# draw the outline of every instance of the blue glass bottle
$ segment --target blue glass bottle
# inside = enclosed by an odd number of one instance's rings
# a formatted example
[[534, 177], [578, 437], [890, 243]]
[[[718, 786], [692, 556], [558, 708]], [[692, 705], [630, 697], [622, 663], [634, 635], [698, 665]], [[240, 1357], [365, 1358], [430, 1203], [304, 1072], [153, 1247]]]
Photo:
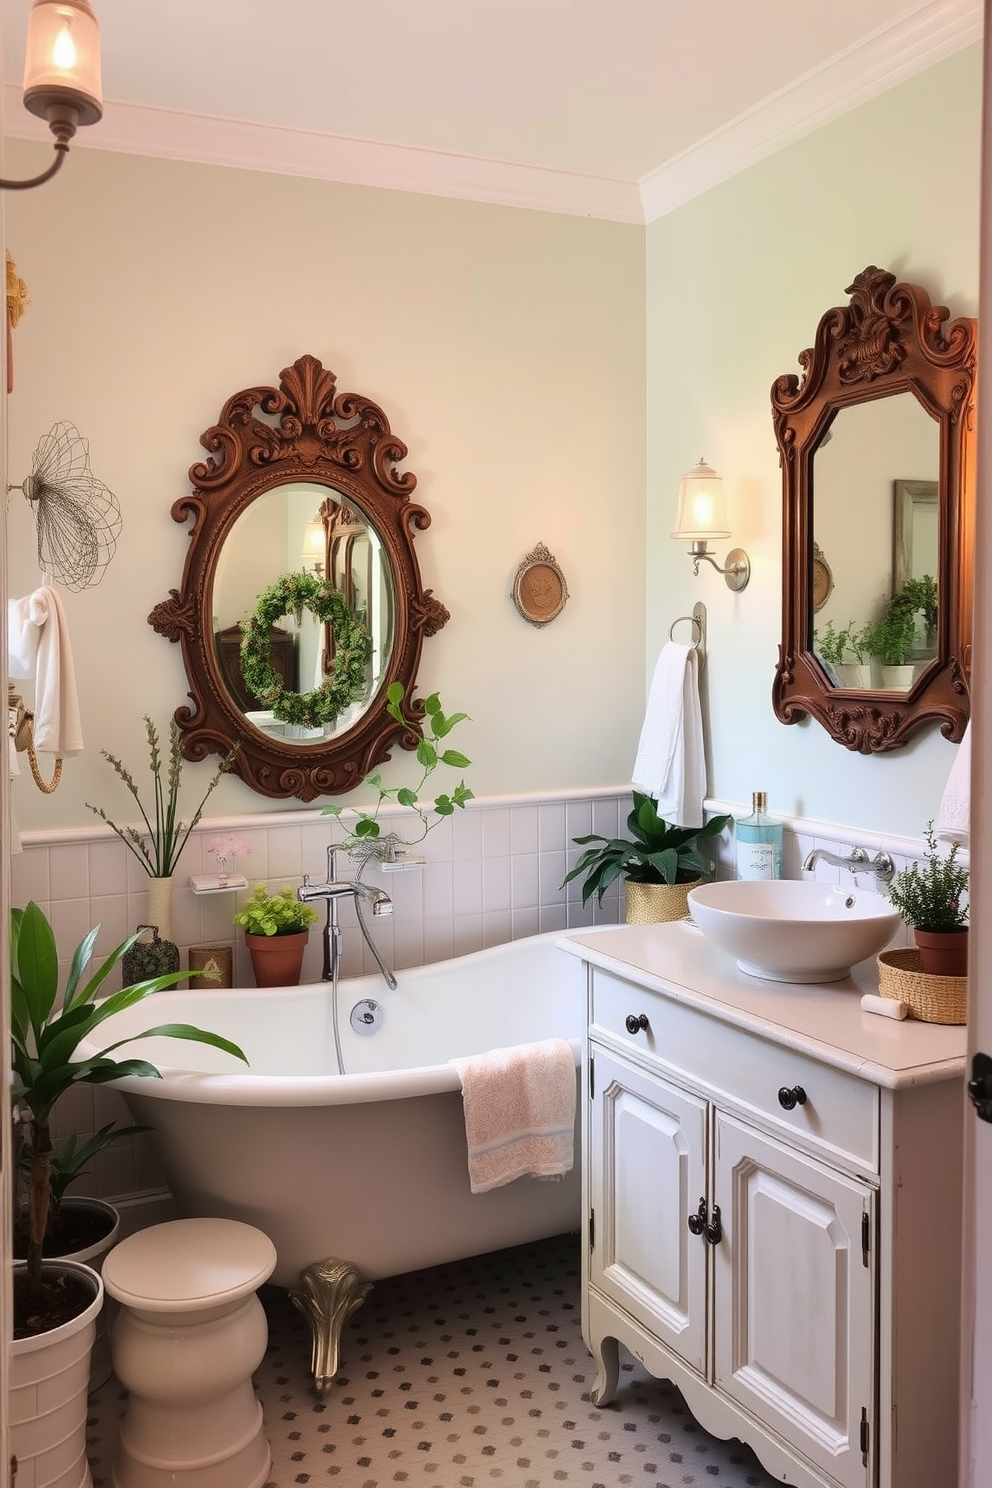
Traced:
[[754, 792], [752, 796], [752, 813], [736, 822], [736, 875], [739, 880], [779, 879], [782, 875], [783, 826], [766, 812], [766, 792]]

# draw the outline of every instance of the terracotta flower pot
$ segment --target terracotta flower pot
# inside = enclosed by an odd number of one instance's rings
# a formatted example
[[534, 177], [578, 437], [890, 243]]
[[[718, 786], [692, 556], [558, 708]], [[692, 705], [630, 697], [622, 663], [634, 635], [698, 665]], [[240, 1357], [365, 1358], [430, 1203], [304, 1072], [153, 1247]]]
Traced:
[[940, 932], [914, 929], [914, 938], [920, 954], [922, 970], [935, 976], [966, 976], [968, 969], [968, 927], [961, 927], [955, 930]]
[[301, 973], [303, 961], [309, 937], [309, 930], [299, 932], [270, 936], [245, 933], [245, 940], [250, 953], [256, 987], [272, 987], [298, 985]]

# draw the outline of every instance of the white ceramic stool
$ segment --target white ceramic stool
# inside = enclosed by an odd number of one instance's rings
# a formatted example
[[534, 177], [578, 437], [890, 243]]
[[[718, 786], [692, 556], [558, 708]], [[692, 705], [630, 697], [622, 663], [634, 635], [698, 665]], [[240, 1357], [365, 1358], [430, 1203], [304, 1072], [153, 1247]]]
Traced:
[[259, 1488], [267, 1480], [271, 1456], [251, 1375], [263, 1358], [268, 1338], [266, 1317], [255, 1291], [273, 1272], [276, 1250], [264, 1233], [238, 1221], [205, 1218], [172, 1221], [139, 1231], [114, 1247], [103, 1264], [105, 1290], [123, 1305], [111, 1333], [111, 1358], [117, 1378], [130, 1392], [111, 1478], [116, 1488]]

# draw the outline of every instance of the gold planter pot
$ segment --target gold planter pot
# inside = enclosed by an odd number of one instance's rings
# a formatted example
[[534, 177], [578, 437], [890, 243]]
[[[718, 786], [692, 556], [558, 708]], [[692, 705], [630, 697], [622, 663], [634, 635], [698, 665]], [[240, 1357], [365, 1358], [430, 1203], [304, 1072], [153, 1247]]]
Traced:
[[639, 883], [624, 879], [625, 919], [627, 924], [641, 924], [667, 922], [683, 918], [688, 914], [687, 898], [689, 891], [702, 881], [701, 877], [689, 882], [672, 885]]

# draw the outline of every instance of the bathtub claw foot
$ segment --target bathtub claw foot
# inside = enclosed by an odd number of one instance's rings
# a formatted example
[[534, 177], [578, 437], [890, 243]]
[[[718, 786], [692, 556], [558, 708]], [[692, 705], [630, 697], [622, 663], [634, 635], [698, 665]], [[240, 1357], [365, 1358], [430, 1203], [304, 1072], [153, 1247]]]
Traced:
[[289, 1290], [291, 1301], [307, 1320], [312, 1336], [311, 1368], [317, 1396], [323, 1396], [338, 1371], [341, 1334], [346, 1320], [362, 1305], [373, 1283], [362, 1281], [356, 1268], [349, 1263], [328, 1259], [311, 1265], [303, 1271], [301, 1288]]

